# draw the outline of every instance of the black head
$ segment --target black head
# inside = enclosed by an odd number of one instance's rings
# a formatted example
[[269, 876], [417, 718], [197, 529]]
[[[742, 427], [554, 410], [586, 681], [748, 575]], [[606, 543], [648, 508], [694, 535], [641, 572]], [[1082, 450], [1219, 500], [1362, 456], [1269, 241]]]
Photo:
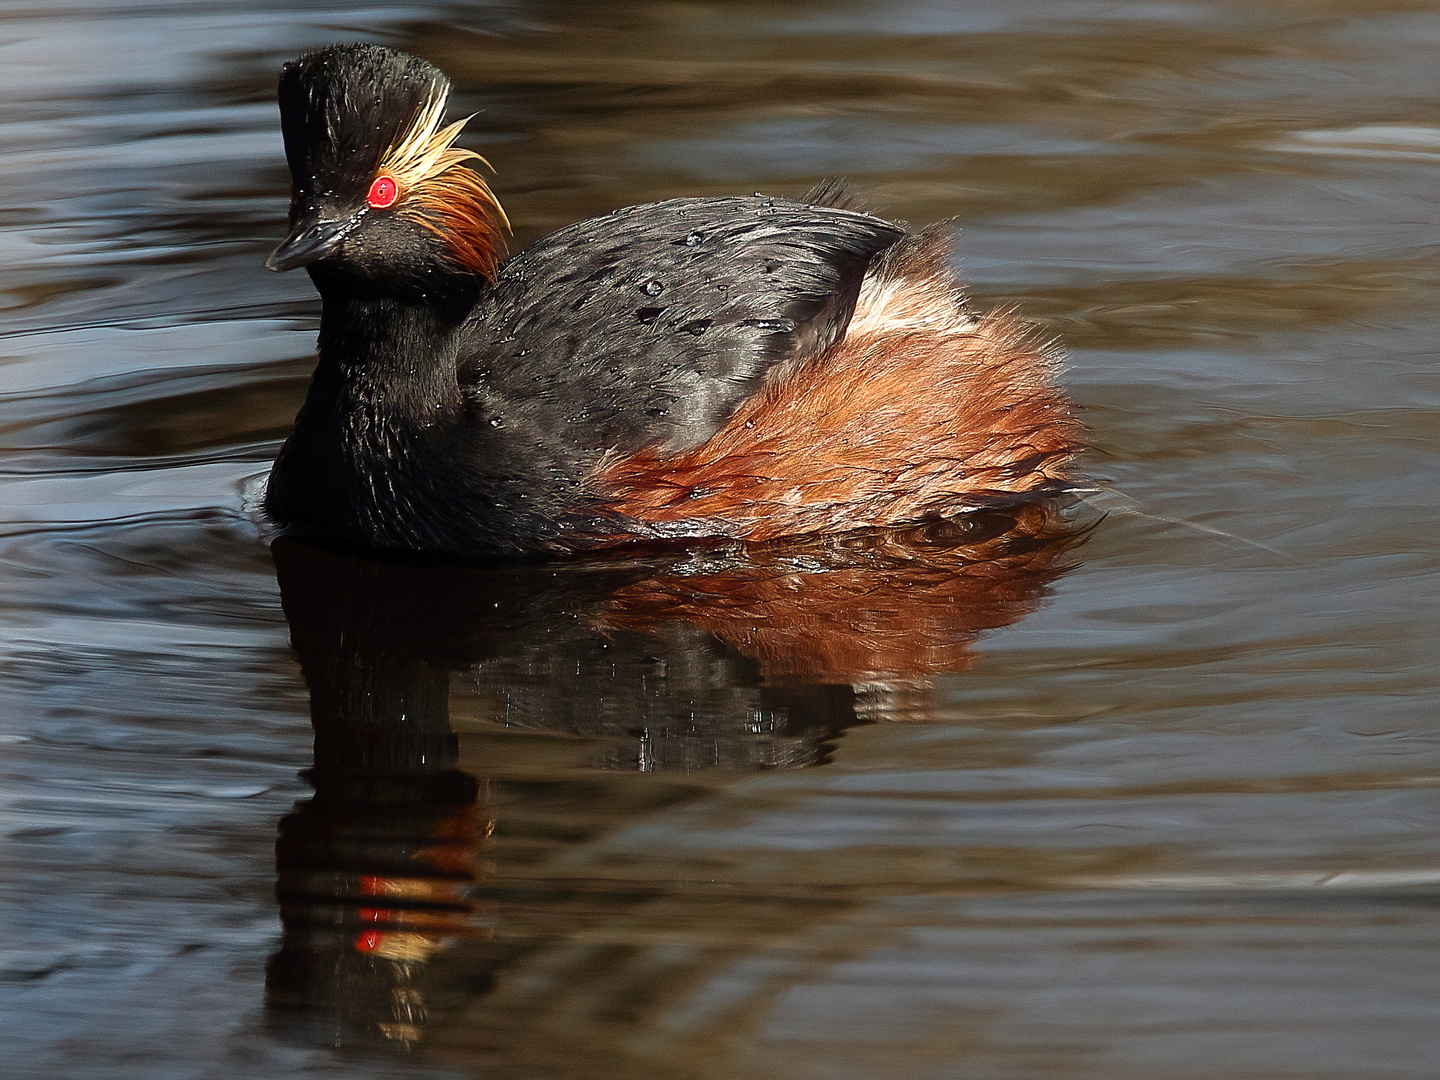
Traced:
[[279, 101], [286, 154], [292, 176], [291, 233], [266, 263], [273, 270], [310, 266], [365, 280], [373, 287], [424, 288], [438, 275], [480, 275], [492, 278], [503, 248], [504, 215], [485, 182], [466, 164], [480, 156], [452, 146], [465, 121], [441, 126], [450, 85], [443, 73], [426, 61], [373, 44], [335, 45], [285, 64], [279, 82]]

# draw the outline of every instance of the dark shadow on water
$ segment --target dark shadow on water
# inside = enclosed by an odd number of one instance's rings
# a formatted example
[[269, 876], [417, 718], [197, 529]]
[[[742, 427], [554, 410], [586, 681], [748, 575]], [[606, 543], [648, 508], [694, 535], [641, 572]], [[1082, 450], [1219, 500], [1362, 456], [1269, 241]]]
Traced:
[[[594, 744], [593, 765], [601, 769], [692, 774], [708, 768], [735, 776], [822, 764], [839, 734], [858, 724], [926, 719], [931, 676], [964, 669], [979, 634], [1014, 622], [1041, 603], [1048, 585], [1075, 562], [1071, 551], [1084, 532], [1059, 506], [1034, 505], [920, 528], [754, 550], [668, 551], [568, 563], [462, 567], [385, 561], [280, 539], [273, 550], [286, 617], [311, 697], [315, 795], [281, 820], [275, 858], [284, 942], [269, 964], [267, 984], [272, 1026], [288, 1038], [324, 1044], [414, 1043], [436, 1007], [431, 964], [447, 947], [483, 936], [484, 883], [479, 856], [494, 825], [487, 777], [460, 768], [459, 740], [451, 725], [451, 679], [463, 671], [482, 689], [496, 731], [548, 734]], [[654, 804], [606, 807], [606, 787], [597, 786], [591, 817], [621, 819], [655, 811]], [[441, 989], [440, 998], [482, 994], [492, 972], [473, 970]]]

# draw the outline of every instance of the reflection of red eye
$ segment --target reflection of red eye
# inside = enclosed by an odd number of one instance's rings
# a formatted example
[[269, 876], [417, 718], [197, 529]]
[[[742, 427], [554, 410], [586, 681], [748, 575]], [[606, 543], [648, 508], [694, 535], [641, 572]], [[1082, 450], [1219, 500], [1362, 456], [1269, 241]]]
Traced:
[[374, 208], [385, 208], [391, 206], [399, 196], [398, 185], [392, 177], [385, 175], [375, 177], [367, 196], [367, 203]]

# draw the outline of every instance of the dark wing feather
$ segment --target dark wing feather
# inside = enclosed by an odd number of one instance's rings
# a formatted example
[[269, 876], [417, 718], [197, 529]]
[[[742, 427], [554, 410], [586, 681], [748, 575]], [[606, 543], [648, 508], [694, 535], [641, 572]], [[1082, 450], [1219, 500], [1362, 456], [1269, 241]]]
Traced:
[[631, 208], [564, 228], [506, 263], [495, 284], [477, 304], [461, 354], [461, 379], [479, 410], [531, 446], [565, 446], [591, 453], [653, 445], [679, 450], [705, 442], [756, 387], [772, 367], [819, 354], [845, 333], [867, 265], [874, 256], [904, 236], [900, 226], [837, 208], [755, 197], [675, 200]]

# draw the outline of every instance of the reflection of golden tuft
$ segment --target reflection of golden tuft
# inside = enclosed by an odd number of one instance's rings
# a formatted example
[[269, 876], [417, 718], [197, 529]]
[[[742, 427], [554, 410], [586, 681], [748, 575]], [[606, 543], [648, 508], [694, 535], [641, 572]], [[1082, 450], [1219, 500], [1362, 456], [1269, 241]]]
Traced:
[[388, 960], [406, 962], [422, 962], [428, 960], [441, 944], [438, 936], [403, 931], [384, 933], [373, 947], [366, 950], [375, 956]]
[[377, 1025], [378, 1029], [387, 1039], [407, 1044], [419, 1041], [423, 1030], [417, 1025], [406, 1023], [381, 1023]]
[[[281, 949], [271, 957], [266, 975], [269, 1006], [317, 1023], [329, 1041], [374, 1040], [412, 1042], [418, 1039], [428, 1016], [424, 988], [428, 964], [447, 947], [486, 935], [476, 918], [477, 850], [489, 833], [490, 819], [478, 801], [479, 786], [441, 761], [430, 775], [338, 770], [330, 760], [344, 743], [359, 743], [372, 765], [386, 756], [373, 754], [375, 729], [336, 717], [334, 729], [322, 721], [317, 741], [316, 798], [299, 804], [281, 823], [277, 847], [277, 893], [284, 932]], [[375, 785], [368, 792], [354, 781], [367, 776]]]
[[701, 557], [616, 591], [598, 617], [602, 628], [655, 631], [669, 620], [685, 619], [759, 662], [767, 679], [856, 682], [882, 677], [925, 677], [970, 666], [970, 646], [982, 631], [1010, 625], [1038, 606], [1046, 586], [1070, 566], [1061, 556], [1085, 534], [1049, 503], [1037, 503], [1002, 513], [980, 513], [909, 529], [881, 531], [816, 541], [748, 547], [739, 555]]

